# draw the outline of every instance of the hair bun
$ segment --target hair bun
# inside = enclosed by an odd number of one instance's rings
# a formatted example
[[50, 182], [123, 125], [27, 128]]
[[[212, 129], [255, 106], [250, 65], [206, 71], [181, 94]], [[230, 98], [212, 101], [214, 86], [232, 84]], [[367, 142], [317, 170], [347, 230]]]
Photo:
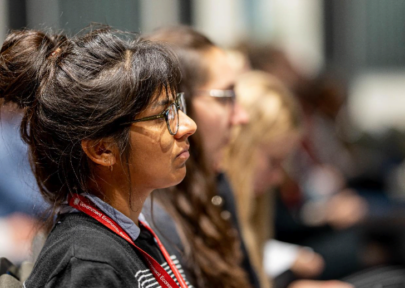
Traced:
[[5, 102], [15, 103], [21, 108], [30, 107], [34, 102], [40, 93], [41, 83], [47, 79], [50, 74], [53, 60], [61, 54], [61, 45], [66, 38], [62, 36], [49, 36], [42, 32], [31, 30], [26, 30], [22, 31], [15, 31], [9, 34], [1, 47], [0, 56], [0, 99], [3, 98]]

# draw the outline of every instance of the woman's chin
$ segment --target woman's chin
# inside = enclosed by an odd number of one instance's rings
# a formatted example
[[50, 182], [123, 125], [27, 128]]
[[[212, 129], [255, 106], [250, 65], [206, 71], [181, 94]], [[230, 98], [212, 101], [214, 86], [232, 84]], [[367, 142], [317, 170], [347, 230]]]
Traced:
[[186, 175], [186, 165], [185, 165], [179, 169], [178, 170], [176, 174], [176, 182], [173, 186], [177, 185], [183, 181]]
[[172, 187], [177, 185], [181, 183], [184, 179], [186, 175], [186, 168], [184, 164], [184, 167], [178, 168], [172, 176], [166, 185], [164, 185], [164, 187], [159, 188], [162, 189]]

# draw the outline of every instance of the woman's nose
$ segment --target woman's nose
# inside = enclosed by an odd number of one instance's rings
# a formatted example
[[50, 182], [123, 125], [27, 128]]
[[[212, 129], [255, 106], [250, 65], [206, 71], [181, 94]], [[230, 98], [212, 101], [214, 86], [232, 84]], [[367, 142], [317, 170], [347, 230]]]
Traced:
[[249, 122], [249, 118], [248, 114], [244, 108], [237, 102], [234, 105], [231, 117], [231, 124], [234, 125], [241, 125], [246, 124]]
[[196, 132], [197, 128], [197, 126], [195, 122], [188, 116], [183, 112], [181, 111], [179, 111], [179, 127], [178, 131], [175, 135], [175, 138], [181, 138], [186, 137], [186, 138], [192, 135]]

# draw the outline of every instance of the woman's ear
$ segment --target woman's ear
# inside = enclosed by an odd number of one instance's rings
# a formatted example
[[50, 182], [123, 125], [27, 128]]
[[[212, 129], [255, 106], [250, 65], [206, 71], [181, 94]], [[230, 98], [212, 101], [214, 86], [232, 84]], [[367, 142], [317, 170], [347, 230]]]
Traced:
[[106, 139], [100, 140], [92, 140], [86, 139], [81, 141], [81, 145], [83, 150], [89, 159], [96, 164], [107, 167], [112, 167], [116, 162], [117, 148], [117, 147], [113, 142]]

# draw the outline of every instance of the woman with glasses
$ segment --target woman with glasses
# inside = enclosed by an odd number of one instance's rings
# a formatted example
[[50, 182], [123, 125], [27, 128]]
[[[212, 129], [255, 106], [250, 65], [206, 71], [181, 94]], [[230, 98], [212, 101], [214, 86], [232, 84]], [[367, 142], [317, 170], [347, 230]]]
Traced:
[[25, 283], [25, 287], [160, 287], [190, 287], [183, 274], [180, 265], [171, 258], [172, 253], [165, 248], [144, 219], [141, 212], [144, 201], [153, 190], [176, 185], [182, 181], [186, 173], [185, 163], [189, 157], [189, 138], [196, 130], [196, 125], [185, 113], [183, 93], [179, 93], [180, 72], [173, 56], [161, 46], [102, 26], [82, 36], [71, 38], [60, 35], [50, 35], [31, 30], [11, 32], [2, 46], [0, 54], [0, 95], [2, 105], [13, 104], [25, 112], [20, 128], [22, 136], [29, 146], [32, 166], [41, 193], [50, 206], [49, 225], [52, 229], [34, 267], [32, 274]]
[[[170, 193], [161, 190], [155, 195], [158, 201], [154, 202], [151, 218], [168, 245], [174, 246], [179, 251], [177, 254], [191, 283], [197, 287], [259, 287], [256, 275], [252, 268], [240, 235], [233, 197], [225, 176], [218, 170], [224, 148], [228, 143], [232, 126], [245, 124], [248, 120], [245, 112], [235, 102], [235, 95], [233, 88], [237, 75], [229, 63], [225, 52], [210, 41], [207, 37], [188, 27], [163, 28], [148, 36], [148, 39], [170, 46], [179, 60], [183, 78], [180, 85], [187, 101], [187, 112], [196, 121], [199, 131], [190, 138], [191, 147], [190, 158], [187, 164], [187, 174], [185, 180]], [[146, 216], [150, 210], [146, 205], [144, 209]]]

